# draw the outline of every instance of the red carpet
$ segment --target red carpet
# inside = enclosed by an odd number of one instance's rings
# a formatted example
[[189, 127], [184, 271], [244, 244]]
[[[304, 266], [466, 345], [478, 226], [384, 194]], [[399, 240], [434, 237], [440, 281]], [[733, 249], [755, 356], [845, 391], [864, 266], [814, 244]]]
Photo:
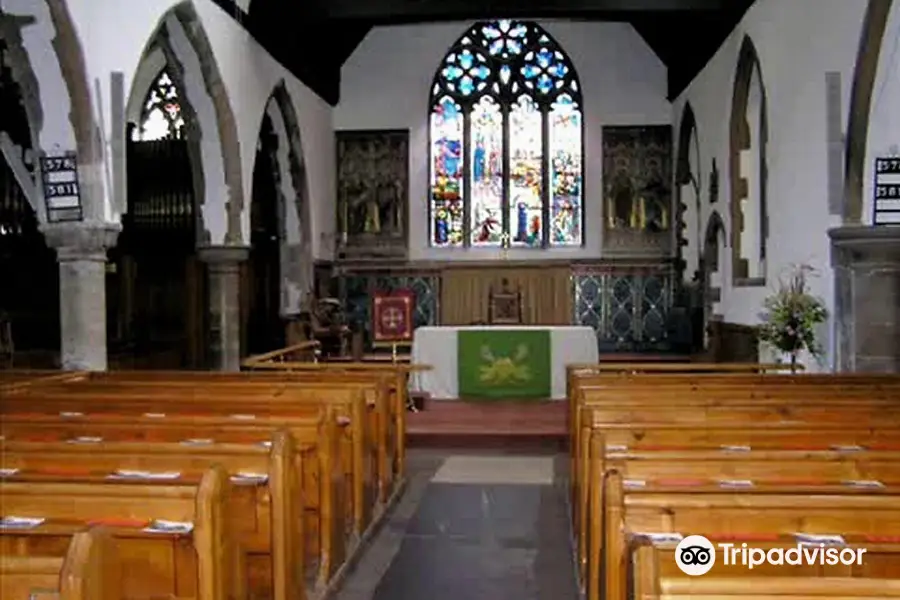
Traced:
[[567, 405], [566, 401], [443, 401], [434, 400], [426, 402], [423, 411], [407, 414], [407, 430], [408, 444], [412, 447], [549, 447], [557, 448], [565, 443], [567, 436], [566, 413]]

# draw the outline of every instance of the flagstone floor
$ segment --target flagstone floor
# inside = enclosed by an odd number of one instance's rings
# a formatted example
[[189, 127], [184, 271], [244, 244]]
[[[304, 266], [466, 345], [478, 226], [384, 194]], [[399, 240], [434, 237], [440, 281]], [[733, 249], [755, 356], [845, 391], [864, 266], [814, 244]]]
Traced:
[[571, 600], [579, 597], [575, 583], [563, 475], [567, 459], [560, 454], [474, 453], [411, 449], [407, 460], [409, 482], [405, 493], [382, 528], [366, 548], [361, 559], [335, 596], [336, 600]]

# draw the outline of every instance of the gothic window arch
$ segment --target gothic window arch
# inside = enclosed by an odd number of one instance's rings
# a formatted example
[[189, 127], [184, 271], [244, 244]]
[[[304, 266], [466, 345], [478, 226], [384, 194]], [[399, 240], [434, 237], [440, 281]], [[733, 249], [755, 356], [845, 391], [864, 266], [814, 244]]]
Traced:
[[734, 83], [730, 129], [731, 228], [730, 235], [732, 259], [732, 284], [740, 286], [763, 286], [766, 282], [766, 263], [768, 228], [767, 199], [767, 162], [766, 153], [768, 137], [766, 93], [760, 61], [753, 43], [749, 36], [744, 38], [739, 54]]
[[152, 141], [164, 139], [184, 139], [186, 129], [178, 88], [164, 66], [149, 89], [141, 111], [140, 125], [134, 130], [134, 141]]
[[534, 247], [577, 246], [583, 244], [583, 136], [582, 93], [576, 70], [561, 46], [539, 25], [531, 21], [499, 20], [477, 22], [447, 51], [434, 76], [430, 98], [429, 186], [430, 190], [430, 245], [434, 247]]

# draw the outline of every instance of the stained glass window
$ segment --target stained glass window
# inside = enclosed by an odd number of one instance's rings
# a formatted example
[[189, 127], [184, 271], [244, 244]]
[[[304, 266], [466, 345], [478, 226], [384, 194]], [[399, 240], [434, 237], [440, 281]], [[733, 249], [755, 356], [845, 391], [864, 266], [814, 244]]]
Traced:
[[435, 247], [499, 246], [507, 241], [511, 246], [526, 247], [573, 246], [583, 243], [583, 127], [581, 90], [575, 69], [561, 47], [538, 24], [529, 21], [499, 20], [476, 22], [448, 51], [435, 74], [431, 92], [430, 133], [430, 244]]
[[165, 68], [159, 74], [148, 92], [142, 111], [140, 127], [135, 129], [134, 136], [137, 141], [150, 141], [164, 139], [183, 139], [185, 124], [177, 88]]

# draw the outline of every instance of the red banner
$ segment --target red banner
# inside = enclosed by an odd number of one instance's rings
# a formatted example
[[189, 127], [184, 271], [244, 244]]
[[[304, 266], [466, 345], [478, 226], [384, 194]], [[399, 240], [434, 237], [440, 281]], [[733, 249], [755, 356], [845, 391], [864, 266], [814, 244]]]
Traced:
[[404, 290], [397, 290], [390, 292], [376, 292], [373, 297], [372, 323], [373, 341], [377, 343], [408, 343], [412, 341], [413, 335], [413, 313], [415, 301], [415, 296], [412, 291]]

